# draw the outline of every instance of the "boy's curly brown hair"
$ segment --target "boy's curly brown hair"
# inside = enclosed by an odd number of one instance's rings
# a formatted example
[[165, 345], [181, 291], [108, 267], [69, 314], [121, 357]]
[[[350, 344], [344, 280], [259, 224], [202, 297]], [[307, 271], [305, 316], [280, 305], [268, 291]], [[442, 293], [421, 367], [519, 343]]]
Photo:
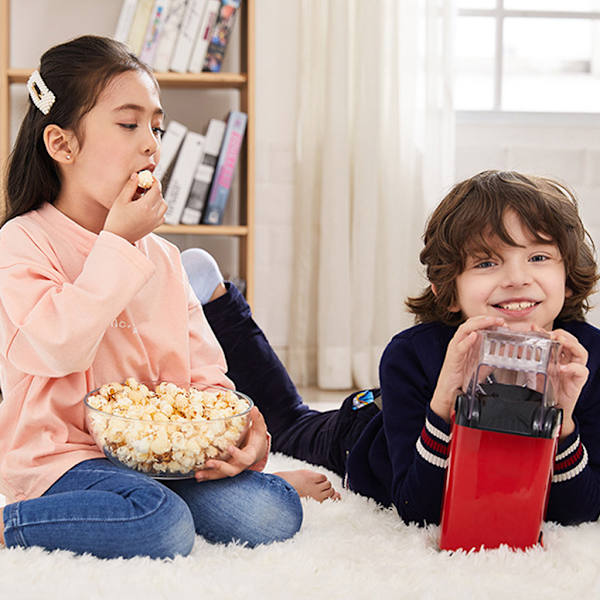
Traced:
[[585, 312], [590, 308], [588, 300], [598, 279], [594, 245], [580, 218], [574, 193], [564, 185], [552, 179], [525, 175], [512, 171], [490, 171], [483, 172], [455, 185], [438, 206], [429, 218], [424, 235], [424, 248], [420, 254], [420, 262], [426, 266], [426, 273], [430, 284], [420, 296], [407, 298], [406, 304], [418, 323], [437, 321], [456, 326], [466, 319], [461, 312], [454, 312], [448, 309], [457, 304], [456, 277], [464, 271], [468, 254], [481, 250], [490, 252], [487, 240], [491, 232], [507, 245], [517, 246], [506, 230], [503, 220], [506, 211], [511, 210], [516, 213], [524, 226], [541, 243], [551, 240], [557, 244], [565, 264], [566, 284], [571, 294], [565, 301], [558, 318], [562, 320], [583, 320]]

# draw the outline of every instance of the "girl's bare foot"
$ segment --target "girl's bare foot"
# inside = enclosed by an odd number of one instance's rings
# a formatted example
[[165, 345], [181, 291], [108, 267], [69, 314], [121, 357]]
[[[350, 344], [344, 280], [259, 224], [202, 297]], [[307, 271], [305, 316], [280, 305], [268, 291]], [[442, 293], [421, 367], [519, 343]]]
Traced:
[[317, 472], [305, 469], [280, 472], [275, 473], [293, 486], [301, 497], [309, 497], [321, 502], [327, 499], [338, 500], [341, 498], [340, 494], [334, 489], [331, 483], [325, 475]]

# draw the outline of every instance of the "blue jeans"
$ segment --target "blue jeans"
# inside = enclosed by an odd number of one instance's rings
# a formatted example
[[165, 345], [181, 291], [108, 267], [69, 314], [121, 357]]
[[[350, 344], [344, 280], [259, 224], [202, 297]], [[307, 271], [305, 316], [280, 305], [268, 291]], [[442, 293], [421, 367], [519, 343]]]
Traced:
[[199, 482], [194, 479], [157, 481], [148, 476], [112, 464], [106, 459], [99, 458], [85, 461], [70, 469], [40, 497], [11, 504], [4, 507], [5, 542], [7, 547], [41, 546], [49, 550], [62, 549], [80, 553], [90, 553], [101, 558], [148, 556], [154, 558], [167, 558], [191, 553], [196, 533], [213, 543], [243, 542], [250, 547], [291, 538], [299, 529], [302, 522], [302, 507], [298, 495], [292, 486], [276, 475], [251, 471], [246, 471], [233, 478]]

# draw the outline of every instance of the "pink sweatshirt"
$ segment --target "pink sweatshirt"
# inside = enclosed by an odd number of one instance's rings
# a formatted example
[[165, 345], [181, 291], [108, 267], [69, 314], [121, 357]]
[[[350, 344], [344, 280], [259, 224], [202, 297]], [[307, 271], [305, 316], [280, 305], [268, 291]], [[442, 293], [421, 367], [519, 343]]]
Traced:
[[227, 376], [224, 355], [186, 278], [177, 248], [158, 236], [148, 235], [134, 245], [108, 231], [95, 234], [78, 225], [49, 203], [40, 209], [11, 220], [0, 230], [0, 381], [4, 400], [0, 404], [0, 490], [10, 502], [39, 496], [67, 470], [84, 460], [103, 456], [84, 427], [83, 396], [103, 383], [121, 381], [129, 376], [148, 381], [160, 379], [174, 382], [218, 384], [233, 388]]

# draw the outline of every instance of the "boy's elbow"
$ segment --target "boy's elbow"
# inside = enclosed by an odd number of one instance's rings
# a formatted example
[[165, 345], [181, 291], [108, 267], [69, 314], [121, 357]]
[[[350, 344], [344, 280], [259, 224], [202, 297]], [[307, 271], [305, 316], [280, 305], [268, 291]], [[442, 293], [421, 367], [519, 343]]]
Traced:
[[393, 503], [399, 516], [406, 525], [415, 524], [420, 527], [424, 527], [430, 525], [440, 525], [440, 519], [439, 514], [427, 514], [418, 508], [420, 507], [414, 507], [410, 505], [409, 501], [405, 500], [398, 503]]
[[404, 486], [400, 486], [393, 498], [393, 503], [401, 519], [407, 524], [416, 524], [420, 526], [435, 525], [439, 525], [441, 521], [442, 492], [437, 493], [435, 488], [429, 487], [425, 490], [416, 491]]

